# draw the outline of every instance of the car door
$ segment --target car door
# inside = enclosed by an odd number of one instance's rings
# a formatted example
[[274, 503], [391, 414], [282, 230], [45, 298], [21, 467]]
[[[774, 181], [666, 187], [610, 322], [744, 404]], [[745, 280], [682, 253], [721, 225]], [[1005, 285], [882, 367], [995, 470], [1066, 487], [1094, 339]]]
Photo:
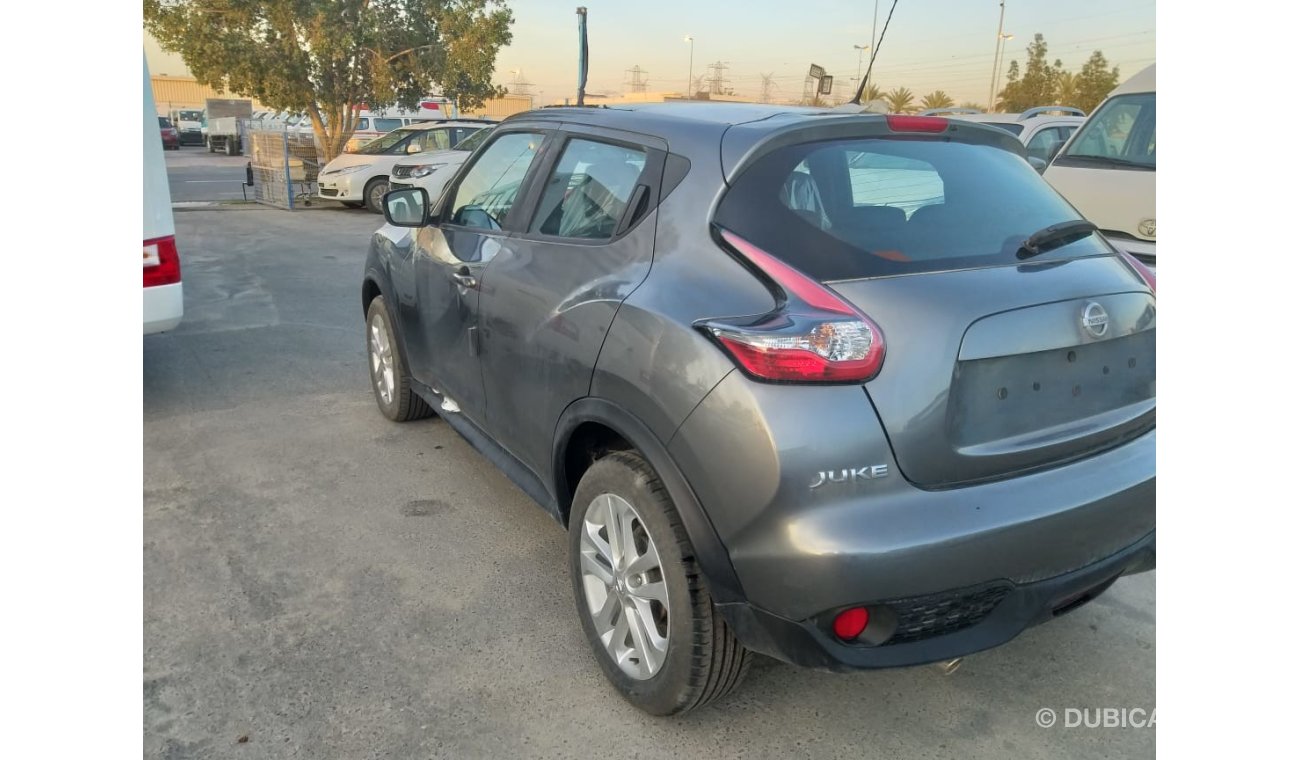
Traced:
[[538, 475], [549, 471], [555, 426], [561, 413], [571, 402], [588, 395], [594, 367], [605, 336], [621, 303], [648, 274], [654, 247], [655, 217], [667, 145], [652, 138], [608, 130], [567, 126], [556, 134], [528, 195], [528, 220], [496, 253], [488, 269], [481, 304], [484, 391], [488, 402], [488, 432]]
[[421, 228], [416, 234], [413, 266], [416, 291], [414, 318], [404, 326], [415, 339], [407, 341], [414, 376], [440, 393], [471, 420], [482, 426], [485, 412], [477, 330], [479, 302], [484, 269], [498, 253], [508, 235], [516, 201], [545, 142], [546, 132], [540, 129], [517, 129], [496, 135], [444, 195], [438, 226]]

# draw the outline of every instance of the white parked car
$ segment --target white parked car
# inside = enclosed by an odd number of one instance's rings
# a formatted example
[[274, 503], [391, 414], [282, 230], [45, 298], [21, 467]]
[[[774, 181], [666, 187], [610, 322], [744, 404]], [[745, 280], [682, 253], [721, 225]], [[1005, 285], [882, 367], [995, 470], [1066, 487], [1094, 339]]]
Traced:
[[460, 167], [487, 138], [491, 133], [492, 129], [483, 129], [462, 141], [450, 149], [415, 155], [394, 166], [390, 178], [389, 186], [391, 190], [412, 187], [421, 187], [425, 189], [431, 203], [438, 199]]
[[965, 120], [997, 127], [1015, 134], [1026, 147], [1028, 155], [1048, 163], [1067, 141], [1076, 129], [1086, 121], [1086, 113], [1080, 109], [1066, 106], [1045, 106], [1030, 109], [1020, 114], [986, 113], [971, 109], [933, 109], [922, 112], [922, 115], [943, 115], [949, 118]]
[[171, 330], [179, 324], [183, 311], [181, 272], [176, 242], [168, 180], [152, 90], [152, 86], [146, 60], [144, 65], [143, 92], [143, 333], [147, 334]]
[[375, 213], [382, 213], [382, 200], [389, 188], [389, 176], [395, 164], [411, 155], [449, 149], [493, 122], [450, 120], [417, 124], [400, 128], [367, 143], [353, 152], [341, 154], [323, 167], [318, 178], [320, 196], [327, 199], [338, 200], [351, 207], [365, 206]]
[[1098, 107], [1065, 147], [1059, 152], [1043, 174], [1048, 182], [1094, 224], [1112, 244], [1135, 257], [1151, 268], [1155, 268], [1156, 213], [1156, 70], [1153, 64], [1119, 86]]

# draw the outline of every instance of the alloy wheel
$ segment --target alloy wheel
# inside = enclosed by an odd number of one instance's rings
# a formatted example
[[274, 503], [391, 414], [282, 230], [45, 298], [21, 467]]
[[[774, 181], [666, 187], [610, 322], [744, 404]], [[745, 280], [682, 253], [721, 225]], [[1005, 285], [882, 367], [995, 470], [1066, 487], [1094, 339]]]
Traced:
[[654, 676], [664, 663], [669, 645], [669, 606], [667, 588], [658, 552], [640, 516], [629, 502], [618, 495], [606, 493], [594, 498], [585, 510], [580, 540], [582, 583], [588, 611], [606, 651], [622, 671], [634, 679], [645, 680]]

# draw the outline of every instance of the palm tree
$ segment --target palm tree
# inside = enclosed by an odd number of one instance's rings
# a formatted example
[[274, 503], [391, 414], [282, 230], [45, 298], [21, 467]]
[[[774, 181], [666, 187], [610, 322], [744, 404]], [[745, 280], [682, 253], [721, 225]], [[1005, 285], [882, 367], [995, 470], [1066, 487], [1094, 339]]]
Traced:
[[908, 89], [900, 86], [884, 95], [884, 99], [892, 113], [906, 113], [911, 110], [914, 99], [913, 93]]
[[1057, 104], [1069, 106], [1075, 105], [1075, 101], [1079, 99], [1079, 75], [1074, 73], [1064, 72], [1057, 77], [1055, 100]]
[[868, 103], [874, 100], [878, 100], [883, 98], [885, 93], [877, 84], [871, 82], [864, 91], [862, 102]]
[[969, 101], [960, 104], [960, 108], [965, 109], [971, 109], [979, 111], [984, 111], [985, 106], [980, 104]]
[[942, 90], [937, 90], [922, 97], [921, 106], [924, 109], [930, 109], [949, 108], [954, 107], [955, 103], [953, 99]]

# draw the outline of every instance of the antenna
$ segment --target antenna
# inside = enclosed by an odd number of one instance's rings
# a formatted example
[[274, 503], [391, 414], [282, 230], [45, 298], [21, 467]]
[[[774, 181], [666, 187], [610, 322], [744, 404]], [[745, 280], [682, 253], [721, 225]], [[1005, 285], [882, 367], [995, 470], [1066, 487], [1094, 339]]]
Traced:
[[891, 7], [884, 26], [881, 31], [880, 39], [875, 41], [875, 46], [871, 53], [871, 57], [869, 61], [866, 74], [859, 84], [856, 94], [850, 103], [860, 105], [867, 81], [869, 81], [874, 61], [882, 44], [895, 8], [896, 8], [898, 0], [893, 0]]

